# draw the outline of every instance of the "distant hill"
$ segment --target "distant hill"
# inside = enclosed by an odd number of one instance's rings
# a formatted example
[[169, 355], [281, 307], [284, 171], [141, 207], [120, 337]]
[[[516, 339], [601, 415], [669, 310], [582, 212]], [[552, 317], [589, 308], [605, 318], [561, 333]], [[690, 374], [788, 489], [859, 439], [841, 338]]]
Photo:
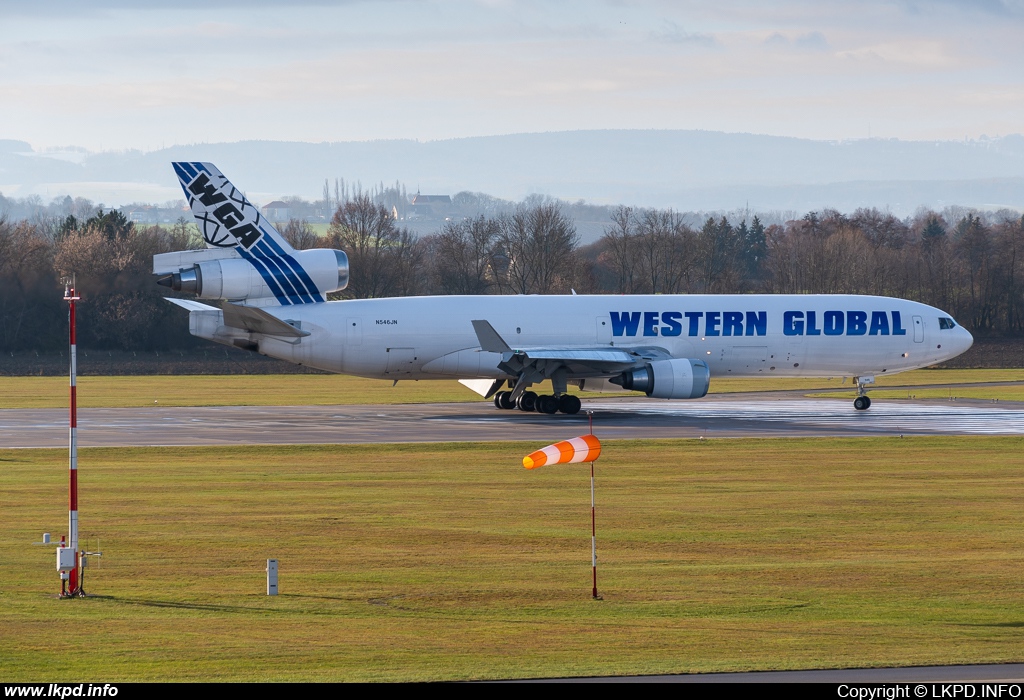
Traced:
[[624, 204], [694, 210], [736, 209], [805, 211], [830, 206], [846, 211], [862, 206], [887, 207], [899, 215], [910, 214], [920, 205], [938, 208], [951, 204], [989, 208], [1024, 208], [1024, 135], [958, 142], [933, 142], [869, 139], [838, 142], [704, 131], [637, 130], [599, 130], [492, 136], [425, 142], [403, 140], [327, 143], [256, 141], [176, 146], [152, 152], [108, 152], [90, 155], [79, 149], [35, 154], [27, 143], [0, 139], [0, 191], [9, 196], [73, 194], [117, 205], [135, 199], [154, 201], [181, 197], [168, 162], [181, 159], [213, 161], [257, 202], [295, 194], [312, 200], [320, 197], [324, 179], [342, 178], [363, 184], [404, 182], [411, 191], [449, 195], [466, 189], [516, 201], [531, 193], [603, 204]]

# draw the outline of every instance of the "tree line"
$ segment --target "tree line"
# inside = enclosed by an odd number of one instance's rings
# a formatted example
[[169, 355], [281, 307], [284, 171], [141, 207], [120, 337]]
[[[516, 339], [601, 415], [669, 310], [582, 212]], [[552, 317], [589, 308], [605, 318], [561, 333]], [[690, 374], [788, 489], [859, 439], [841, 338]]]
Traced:
[[[772, 293], [872, 294], [913, 299], [945, 309], [977, 335], [1018, 335], [1024, 333], [1024, 218], [1015, 212], [982, 213], [972, 210], [923, 211], [904, 220], [876, 209], [860, 209], [849, 215], [828, 209], [766, 226], [759, 217], [708, 216], [700, 226], [691, 225], [694, 216], [667, 210], [620, 207], [611, 211], [603, 236], [584, 247], [563, 202], [532, 196], [511, 210], [443, 222], [432, 235], [415, 236], [397, 223], [388, 207], [364, 193], [339, 201], [326, 235], [317, 235], [309, 223], [294, 218], [281, 231], [296, 249], [327, 247], [345, 250], [350, 259], [350, 285], [334, 298], [373, 298], [427, 294], [522, 294], [611, 293], [619, 294]], [[0, 219], [0, 352], [53, 352], [66, 346], [66, 306], [62, 299], [62, 278], [74, 276], [82, 293], [79, 343], [93, 349], [154, 350], [194, 347], [199, 342], [188, 335], [184, 312], [162, 300], [166, 290], [154, 284], [150, 258], [158, 253], [203, 246], [195, 226], [183, 219], [171, 227], [136, 226], [119, 212], [98, 210], [80, 219], [73, 214], [46, 221]]]

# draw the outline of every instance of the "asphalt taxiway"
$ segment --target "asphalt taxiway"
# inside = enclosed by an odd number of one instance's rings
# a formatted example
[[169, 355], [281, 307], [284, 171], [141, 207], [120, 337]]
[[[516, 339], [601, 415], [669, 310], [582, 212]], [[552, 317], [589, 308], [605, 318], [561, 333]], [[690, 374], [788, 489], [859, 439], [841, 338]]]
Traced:
[[[585, 399], [583, 412], [575, 416], [538, 414], [496, 409], [488, 402], [437, 404], [318, 406], [264, 406], [96, 408], [79, 409], [79, 445], [84, 446], [174, 446], [244, 444], [324, 444], [437, 442], [471, 442], [505, 440], [556, 440], [587, 429], [588, 411], [592, 411], [595, 431], [604, 438], [650, 438], [935, 435], [1024, 435], [1024, 404], [963, 400], [876, 400], [868, 411], [856, 411], [849, 400], [810, 398], [781, 392], [777, 394], [722, 394], [686, 402], [630, 398]], [[0, 409], [0, 448], [64, 447], [67, 443], [67, 411], [60, 409]]]
[[[989, 689], [990, 697], [1020, 697], [1020, 683], [1024, 682], [1024, 664], [981, 664], [977, 665], [925, 666], [894, 668], [802, 670], [796, 671], [771, 671], [728, 673], [706, 673], [650, 676], [547, 679], [541, 682], [608, 682], [703, 683], [807, 683], [864, 685], [869, 684], [917, 684], [912, 688], [908, 686], [903, 694], [893, 693], [893, 697], [971, 697], [962, 688], [956, 693], [948, 686], [957, 684], [1014, 685], [1016, 688]], [[974, 690], [978, 697], [984, 697], [983, 691]], [[855, 692], [844, 697], [859, 697]], [[883, 692], [874, 697], [887, 697]]]

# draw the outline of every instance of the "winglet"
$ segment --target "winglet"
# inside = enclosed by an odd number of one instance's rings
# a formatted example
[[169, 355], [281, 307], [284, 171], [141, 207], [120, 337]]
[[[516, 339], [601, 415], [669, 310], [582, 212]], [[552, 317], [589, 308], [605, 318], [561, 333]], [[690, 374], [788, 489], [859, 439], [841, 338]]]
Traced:
[[494, 329], [488, 321], [484, 320], [473, 320], [472, 323], [480, 344], [482, 350], [486, 352], [503, 353], [512, 352], [512, 349]]

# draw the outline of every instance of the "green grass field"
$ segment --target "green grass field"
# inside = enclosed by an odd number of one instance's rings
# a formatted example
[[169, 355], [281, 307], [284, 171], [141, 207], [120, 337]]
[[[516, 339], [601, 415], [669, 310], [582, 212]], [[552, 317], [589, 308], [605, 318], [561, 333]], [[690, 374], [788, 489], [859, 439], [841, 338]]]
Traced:
[[[380, 404], [481, 401], [478, 395], [454, 381], [403, 381], [394, 387], [390, 381], [335, 375], [286, 375], [174, 376], [153, 376], [79, 377], [79, 404], [83, 407], [113, 407], [235, 405], [329, 405], [373, 403]], [[878, 386], [940, 384], [953, 386], [964, 383], [1006, 381], [1023, 382], [1019, 387], [957, 389], [955, 395], [967, 398], [1000, 398], [1004, 400], [1024, 400], [1024, 370], [919, 370], [879, 379]], [[0, 408], [54, 408], [67, 406], [68, 380], [64, 377], [0, 377]], [[832, 379], [711, 379], [711, 393], [787, 390], [845, 390], [835, 395], [852, 395], [851, 383], [842, 386], [840, 376]], [[930, 390], [940, 399], [948, 394], [947, 389]], [[907, 392], [895, 391], [890, 397], [906, 397]], [[873, 392], [873, 397], [887, 397], [885, 392]], [[609, 396], [583, 393], [583, 396]], [[931, 394], [916, 392], [919, 397]]]
[[[86, 576], [87, 600], [57, 601], [53, 548], [33, 546], [44, 530], [58, 535], [66, 530], [66, 452], [59, 450], [0, 450], [0, 675], [5, 681], [86, 680], [423, 680], [1023, 661], [1024, 439], [998, 437], [759, 440], [608, 441], [597, 467], [599, 585], [604, 601], [590, 601], [589, 491], [586, 465], [523, 470], [520, 457], [537, 444], [82, 449], [80, 467], [82, 530], [88, 547], [98, 538], [105, 557]], [[281, 559], [281, 596], [267, 598], [263, 571], [268, 556]]]

